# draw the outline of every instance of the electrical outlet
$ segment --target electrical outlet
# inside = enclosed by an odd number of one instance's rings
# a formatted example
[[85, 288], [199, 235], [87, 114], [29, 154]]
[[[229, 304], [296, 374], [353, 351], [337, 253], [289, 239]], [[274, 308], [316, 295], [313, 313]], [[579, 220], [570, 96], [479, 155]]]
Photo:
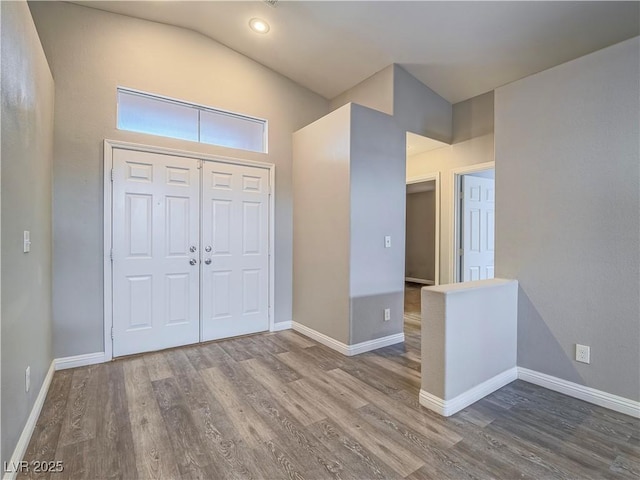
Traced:
[[576, 344], [575, 359], [577, 361], [583, 363], [589, 364], [590, 362], [590, 347], [584, 345]]
[[391, 309], [388, 308], [384, 309], [384, 321], [389, 321], [391, 319], [391, 315], [390, 310]]
[[390, 248], [391, 246], [391, 236], [385, 236], [385, 248]]
[[26, 369], [25, 374], [25, 392], [29, 392], [30, 386], [30, 367], [29, 365]]

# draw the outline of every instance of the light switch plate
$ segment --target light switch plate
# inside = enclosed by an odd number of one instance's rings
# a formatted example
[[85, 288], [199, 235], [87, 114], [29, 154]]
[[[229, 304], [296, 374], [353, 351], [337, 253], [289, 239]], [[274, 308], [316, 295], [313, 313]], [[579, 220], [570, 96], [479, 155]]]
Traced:
[[385, 236], [385, 248], [390, 248], [391, 246], [391, 236]]
[[24, 231], [23, 238], [23, 249], [24, 253], [26, 253], [30, 252], [31, 241], [30, 240], [30, 231]]

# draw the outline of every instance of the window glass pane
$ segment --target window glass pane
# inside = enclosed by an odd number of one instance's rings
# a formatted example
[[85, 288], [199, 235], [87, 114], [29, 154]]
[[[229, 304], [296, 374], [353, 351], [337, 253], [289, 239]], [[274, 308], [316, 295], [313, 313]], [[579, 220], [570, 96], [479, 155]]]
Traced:
[[118, 90], [118, 128], [121, 129], [187, 140], [198, 141], [198, 110], [192, 107], [144, 95]]
[[260, 120], [214, 111], [202, 110], [200, 118], [200, 142], [205, 143], [259, 152], [265, 152], [265, 122]]

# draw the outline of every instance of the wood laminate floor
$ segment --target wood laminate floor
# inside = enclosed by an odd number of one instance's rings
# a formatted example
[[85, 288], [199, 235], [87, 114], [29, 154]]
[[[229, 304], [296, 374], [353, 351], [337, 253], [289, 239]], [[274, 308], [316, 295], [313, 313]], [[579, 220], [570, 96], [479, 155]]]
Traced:
[[133, 357], [99, 365], [56, 372], [26, 456], [25, 461], [63, 460], [64, 472], [33, 477], [59, 479], [334, 479], [557, 479], [640, 478], [640, 421], [518, 380], [446, 420], [418, 405], [420, 382], [420, 340], [419, 289], [408, 288], [406, 298], [406, 343], [347, 358], [293, 331], [263, 334]]

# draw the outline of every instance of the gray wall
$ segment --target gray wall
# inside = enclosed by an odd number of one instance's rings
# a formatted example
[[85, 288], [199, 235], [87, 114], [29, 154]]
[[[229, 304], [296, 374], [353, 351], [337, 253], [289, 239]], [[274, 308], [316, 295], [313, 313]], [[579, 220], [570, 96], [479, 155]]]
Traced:
[[346, 344], [349, 344], [349, 300], [350, 176], [350, 141], [351, 105], [346, 105], [293, 134], [294, 248], [293, 320]]
[[452, 135], [452, 105], [418, 80], [398, 65], [394, 65], [394, 117], [399, 127], [407, 131], [448, 143], [451, 143]]
[[452, 143], [459, 143], [476, 137], [480, 137], [494, 132], [494, 91], [489, 92], [453, 105], [453, 134]]
[[[640, 38], [635, 38], [534, 75], [496, 90], [495, 101], [496, 123], [496, 276], [517, 279], [520, 283], [518, 322], [518, 365], [634, 400], [640, 400], [640, 299], [640, 217], [640, 90], [638, 79], [640, 52]], [[573, 360], [575, 342], [591, 346], [591, 365], [581, 364]]]
[[[183, 29], [127, 17], [62, 2], [33, 2], [30, 6], [56, 81], [54, 184], [54, 355], [60, 357], [103, 351], [103, 174], [102, 141], [106, 138], [269, 162], [276, 164], [275, 263], [275, 322], [291, 321], [292, 287], [292, 222], [291, 133], [328, 112], [328, 101], [267, 68], [197, 33]], [[268, 119], [269, 123], [269, 154], [260, 154], [116, 130], [116, 86], [124, 86]]]
[[395, 124], [401, 129], [451, 144], [453, 123], [452, 114], [452, 105], [418, 80], [397, 64], [389, 66], [338, 96], [331, 101], [331, 108], [335, 109], [349, 102], [355, 103], [393, 116]]
[[[397, 124], [396, 118], [352, 103], [350, 182], [351, 217], [350, 240], [350, 270], [351, 322], [350, 345], [402, 332], [403, 327], [404, 264], [405, 254], [405, 211], [406, 189], [405, 178], [406, 144], [406, 131]], [[383, 312], [385, 308], [391, 308], [391, 320], [385, 322]], [[391, 236], [392, 248], [385, 248], [384, 238], [387, 234]]]
[[330, 105], [332, 110], [336, 109], [348, 103], [355, 103], [392, 115], [394, 111], [394, 100], [393, 96], [394, 80], [394, 64], [389, 66], [378, 72], [331, 100]]
[[[53, 358], [51, 344], [51, 190], [52, 176], [54, 83], [26, 2], [0, 2], [1, 16], [1, 119], [1, 145], [2, 167], [1, 175], [2, 235], [1, 246], [2, 284], [1, 309], [2, 370], [1, 425], [2, 461], [9, 461]], [[23, 253], [23, 230], [31, 231], [31, 253]], [[31, 389], [25, 394], [25, 368], [31, 366]]]
[[406, 243], [405, 276], [419, 279], [435, 281], [435, 227], [436, 213], [435, 190], [407, 194], [406, 199]]

